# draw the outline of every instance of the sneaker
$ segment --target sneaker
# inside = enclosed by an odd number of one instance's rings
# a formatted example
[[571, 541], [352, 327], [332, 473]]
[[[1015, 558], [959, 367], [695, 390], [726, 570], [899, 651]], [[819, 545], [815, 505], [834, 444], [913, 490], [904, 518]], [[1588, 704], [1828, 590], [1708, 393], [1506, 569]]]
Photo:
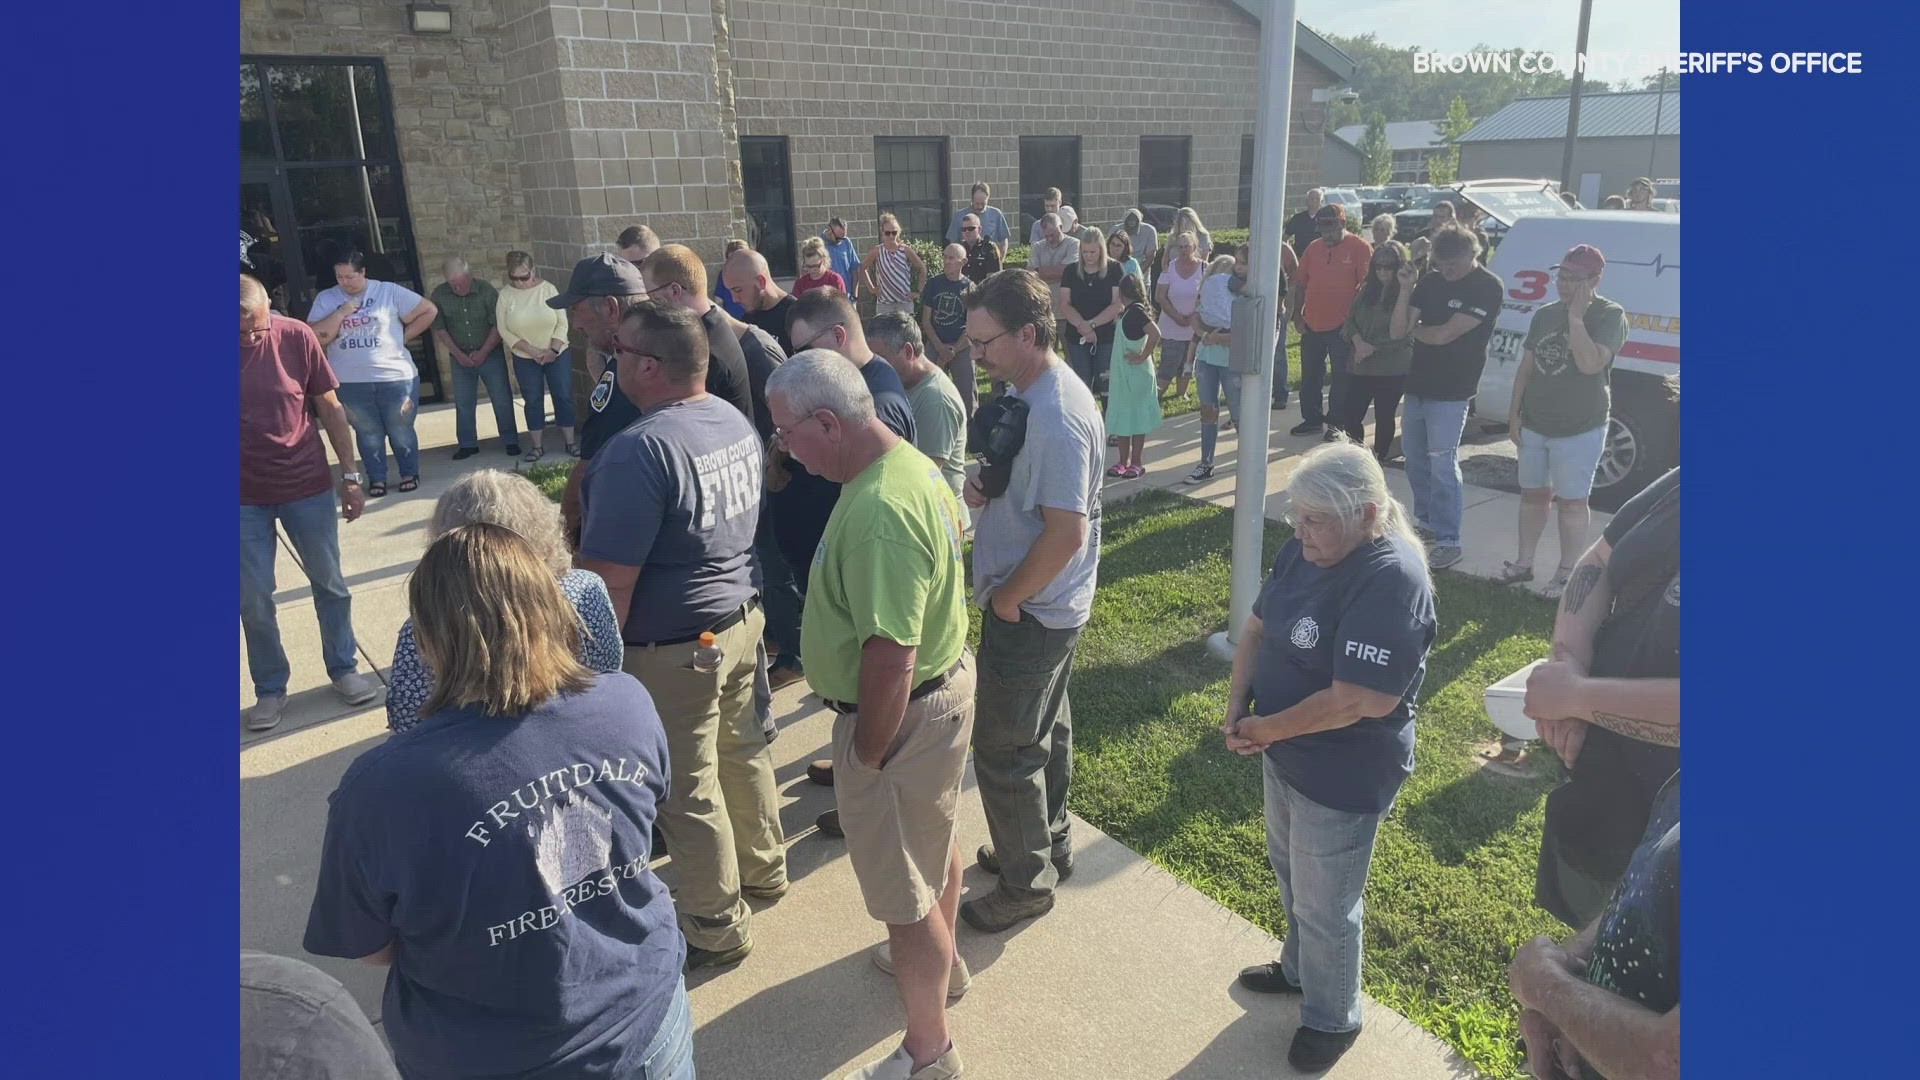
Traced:
[[281, 720], [288, 700], [286, 694], [265, 694], [258, 697], [256, 703], [248, 712], [245, 724], [246, 730], [258, 732], [272, 730]]
[[1288, 1053], [1288, 1062], [1296, 1071], [1306, 1073], [1319, 1073], [1331, 1068], [1357, 1040], [1361, 1030], [1357, 1028], [1349, 1032], [1331, 1033], [1303, 1026], [1297, 1029]]
[[1185, 479], [1185, 483], [1200, 483], [1211, 477], [1214, 471], [1214, 466], [1210, 463], [1202, 463], [1194, 468]]
[[769, 688], [773, 691], [778, 691], [786, 687], [805, 680], [805, 670], [797, 663], [775, 665], [769, 668], [768, 675]]
[[839, 821], [839, 812], [836, 808], [824, 812], [816, 818], [816, 827], [821, 833], [832, 836], [843, 837], [844, 833]]
[[334, 679], [332, 683], [334, 690], [342, 696], [348, 704], [358, 706], [370, 703], [381, 695], [381, 685], [374, 680], [356, 672], [351, 672]]
[[[977, 863], [982, 869], [996, 876], [1000, 875], [1001, 865], [996, 854], [990, 845], [982, 845], [976, 852]], [[1059, 881], [1063, 882], [1071, 876], [1074, 866], [1072, 853], [1069, 851], [1061, 854], [1054, 855], [1051, 860], [1056, 870]]]
[[451, 458], [456, 461], [463, 460], [478, 455], [480, 451], [478, 447], [459, 447]]
[[1438, 538], [1435, 531], [1423, 524], [1415, 524], [1414, 531], [1419, 538], [1426, 542], [1431, 543]]
[[738, 946], [727, 950], [707, 950], [688, 943], [685, 971], [690, 973], [699, 969], [726, 967], [736, 965], [743, 961], [752, 950], [752, 941], [749, 939]]
[[1461, 547], [1457, 545], [1439, 545], [1432, 549], [1429, 556], [1429, 567], [1434, 570], [1445, 569], [1457, 564], [1463, 559], [1463, 552]]
[[1322, 433], [1326, 425], [1320, 421], [1304, 421], [1288, 430], [1291, 436], [1302, 436]]
[[911, 1057], [903, 1045], [888, 1057], [868, 1064], [846, 1076], [845, 1080], [958, 1080], [963, 1074], [963, 1066], [956, 1049], [950, 1046], [947, 1051], [936, 1061], [918, 1070], [914, 1070]]
[[806, 769], [807, 778], [814, 783], [824, 786], [832, 787], [834, 783], [833, 762], [829, 759], [817, 759], [809, 763]]
[[[971, 975], [963, 958], [955, 956], [950, 972], [947, 996], [949, 1002], [957, 1001], [970, 989]], [[897, 972], [890, 953], [890, 943], [882, 943], [869, 952], [873, 963], [880, 970], [891, 976]]]
[[1239, 985], [1256, 992], [1272, 994], [1298, 994], [1302, 992], [1301, 987], [1293, 983], [1284, 976], [1281, 963], [1275, 961], [1242, 969], [1238, 977]]
[[1054, 907], [1054, 894], [1050, 892], [1030, 895], [1017, 896], [1000, 887], [985, 896], [963, 902], [960, 907], [960, 915], [971, 927], [984, 932], [999, 932], [1010, 928], [1023, 921], [1044, 915]]

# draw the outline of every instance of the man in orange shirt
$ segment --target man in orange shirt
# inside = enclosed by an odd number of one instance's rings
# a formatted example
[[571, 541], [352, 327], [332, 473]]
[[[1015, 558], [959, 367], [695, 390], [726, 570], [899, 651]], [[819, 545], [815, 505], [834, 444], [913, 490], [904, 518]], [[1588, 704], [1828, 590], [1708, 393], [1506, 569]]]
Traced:
[[[1341, 332], [1353, 301], [1366, 280], [1373, 246], [1346, 230], [1344, 207], [1333, 202], [1322, 206], [1314, 216], [1320, 235], [1299, 254], [1299, 265], [1290, 287], [1297, 305], [1295, 319], [1301, 334], [1302, 385], [1300, 402], [1302, 422], [1290, 429], [1293, 436], [1321, 433], [1330, 441], [1339, 430], [1328, 418], [1339, 415], [1351, 347]], [[1324, 406], [1320, 390], [1326, 381], [1331, 360], [1332, 384]]]

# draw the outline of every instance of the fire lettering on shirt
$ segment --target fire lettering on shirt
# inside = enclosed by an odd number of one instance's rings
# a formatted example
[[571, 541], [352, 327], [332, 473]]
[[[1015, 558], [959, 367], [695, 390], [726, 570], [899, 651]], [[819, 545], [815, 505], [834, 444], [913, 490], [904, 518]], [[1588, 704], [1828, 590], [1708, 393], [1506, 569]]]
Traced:
[[521, 811], [532, 811], [542, 804], [572, 789], [598, 782], [618, 781], [643, 785], [648, 774], [644, 764], [621, 757], [596, 763], [577, 763], [559, 768], [530, 781], [489, 806], [483, 819], [476, 820], [464, 835], [483, 846], [490, 844], [493, 831], [505, 827], [507, 821], [521, 817]]

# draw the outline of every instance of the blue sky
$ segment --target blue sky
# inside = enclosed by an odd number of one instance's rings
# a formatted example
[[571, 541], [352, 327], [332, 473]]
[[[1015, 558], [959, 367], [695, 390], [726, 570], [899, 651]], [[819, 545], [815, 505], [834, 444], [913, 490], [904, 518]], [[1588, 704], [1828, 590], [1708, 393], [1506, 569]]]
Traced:
[[[1572, 53], [1577, 39], [1579, 0], [1487, 0], [1469, 5], [1438, 3], [1433, 0], [1297, 0], [1297, 17], [1318, 32], [1354, 36], [1371, 31], [1383, 43], [1399, 46], [1421, 45], [1431, 49], [1461, 51], [1482, 43], [1498, 49], [1537, 49]], [[1677, 53], [1679, 48], [1679, 0], [1594, 0], [1589, 33], [1589, 52]]]

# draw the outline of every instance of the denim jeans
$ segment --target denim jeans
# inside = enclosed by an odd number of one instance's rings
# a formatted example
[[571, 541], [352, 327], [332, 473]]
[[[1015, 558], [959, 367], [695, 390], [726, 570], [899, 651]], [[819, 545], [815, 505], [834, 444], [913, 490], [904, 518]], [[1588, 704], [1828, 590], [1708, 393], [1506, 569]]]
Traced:
[[370, 484], [385, 484], [388, 478], [387, 443], [391, 444], [401, 479], [419, 476], [418, 443], [414, 425], [417, 412], [418, 378], [380, 382], [342, 382], [336, 395], [346, 409], [355, 434], [356, 445]]
[[1096, 359], [1099, 353], [1098, 339], [1094, 344], [1083, 344], [1079, 337], [1078, 331], [1069, 326], [1064, 335], [1066, 342], [1066, 353], [1065, 358], [1069, 366], [1090, 390], [1096, 390], [1098, 375], [1096, 368]]
[[572, 428], [575, 424], [572, 357], [570, 349], [562, 351], [553, 362], [543, 365], [527, 358], [515, 357], [514, 364], [523, 398], [526, 429], [530, 432], [542, 431], [546, 425], [546, 397], [549, 392], [553, 396], [554, 424], [562, 428]]
[[1461, 538], [1464, 493], [1458, 461], [1458, 450], [1470, 402], [1429, 400], [1408, 394], [1402, 401], [1401, 435], [1408, 480], [1413, 495], [1415, 519], [1436, 534], [1438, 546], [1459, 546]]
[[689, 997], [682, 977], [679, 983], [665, 1018], [645, 1052], [639, 1071], [626, 1080], [696, 1080]]
[[1007, 623], [988, 610], [984, 617], [978, 661], [975, 724], [972, 741], [977, 780], [993, 846], [1001, 864], [1000, 887], [1019, 893], [1051, 893], [1059, 879], [1050, 858], [1071, 851], [1067, 800], [1072, 771], [1072, 737], [1068, 685], [1077, 642], [1083, 627], [1052, 630], [1025, 613], [1017, 623]]
[[1283, 409], [1288, 405], [1290, 396], [1289, 375], [1289, 367], [1287, 353], [1290, 323], [1282, 321], [1279, 327], [1276, 342], [1273, 373], [1272, 404], [1274, 409]]
[[1341, 812], [1317, 804], [1284, 782], [1270, 758], [1262, 754], [1265, 813], [1269, 858], [1279, 885], [1287, 926], [1280, 960], [1283, 976], [1302, 988], [1301, 1025], [1334, 1034], [1361, 1027], [1360, 997], [1363, 939], [1364, 892], [1379, 824], [1386, 814]]
[[[1301, 337], [1302, 370], [1301, 411], [1303, 422], [1326, 423], [1342, 415], [1341, 406], [1346, 388], [1347, 368], [1352, 350], [1340, 327], [1327, 331], [1306, 330]], [[1322, 404], [1322, 389], [1330, 380], [1331, 385]]]
[[356, 645], [351, 623], [351, 596], [341, 572], [336, 494], [331, 488], [312, 497], [285, 504], [240, 507], [240, 608], [250, 672], [257, 695], [285, 693], [291, 668], [281, 643], [275, 603], [276, 521], [281, 522], [307, 574], [320, 627], [324, 662], [330, 679], [356, 671]]
[[511, 388], [504, 351], [497, 348], [479, 365], [470, 368], [455, 361], [452, 366], [456, 411], [456, 431], [458, 445], [463, 448], [478, 448], [477, 421], [478, 393], [481, 382], [485, 383], [496, 422], [496, 431], [505, 444], [517, 443], [518, 431], [514, 414]]

